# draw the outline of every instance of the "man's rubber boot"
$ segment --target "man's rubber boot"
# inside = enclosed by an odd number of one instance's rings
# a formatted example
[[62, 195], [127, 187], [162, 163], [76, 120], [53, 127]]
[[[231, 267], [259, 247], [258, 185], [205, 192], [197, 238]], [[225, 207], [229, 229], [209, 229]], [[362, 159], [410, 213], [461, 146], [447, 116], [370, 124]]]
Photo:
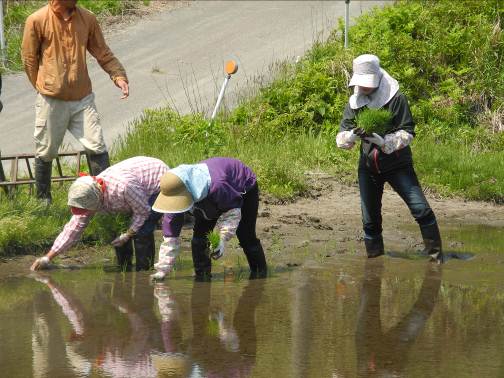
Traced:
[[103, 152], [105, 153], [97, 154], [89, 154], [88, 152], [89, 166], [91, 175], [95, 176], [99, 174], [111, 165], [110, 164], [109, 156], [108, 152]]
[[380, 236], [372, 238], [368, 238], [366, 237], [364, 238], [365, 246], [368, 258], [373, 258], [381, 256], [384, 254], [384, 245], [383, 238], [380, 234]]
[[131, 240], [128, 240], [125, 244], [119, 247], [115, 247], [114, 246], [118, 265], [121, 271], [131, 271], [132, 269], [133, 244]]
[[39, 158], [35, 158], [35, 172], [36, 190], [36, 194], [37, 198], [43, 201], [48, 205], [52, 202], [51, 189], [52, 162], [53, 161], [47, 162]]
[[191, 242], [192, 256], [193, 260], [193, 264], [195, 272], [195, 279], [198, 281], [206, 281], [210, 280], [211, 276], [211, 261], [209, 255], [209, 243], [207, 238], [193, 238]]
[[263, 248], [259, 240], [258, 243], [254, 245], [242, 247], [247, 258], [248, 263], [250, 268], [250, 279], [261, 278], [265, 278], [267, 275], [267, 265]]
[[442, 243], [438, 225], [436, 221], [434, 224], [426, 226], [421, 226], [420, 228], [425, 248], [422, 253], [430, 256], [430, 259], [439, 263], [444, 263], [445, 259], [442, 250]]
[[154, 234], [150, 232], [150, 234], [142, 236], [136, 236], [133, 238], [134, 242], [136, 263], [136, 271], [147, 270], [153, 269], [154, 262], [155, 256], [155, 247]]

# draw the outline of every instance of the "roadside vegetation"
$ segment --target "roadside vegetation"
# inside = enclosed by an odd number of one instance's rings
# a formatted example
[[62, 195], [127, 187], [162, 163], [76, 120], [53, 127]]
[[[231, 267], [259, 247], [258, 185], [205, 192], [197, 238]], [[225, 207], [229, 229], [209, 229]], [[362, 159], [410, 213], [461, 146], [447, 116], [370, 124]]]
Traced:
[[[289, 200], [308, 192], [310, 172], [327, 172], [348, 183], [356, 182], [357, 148], [350, 151], [337, 149], [334, 141], [345, 104], [350, 94], [347, 87], [353, 57], [365, 53], [373, 53], [380, 57], [383, 67], [400, 82], [401, 90], [408, 96], [417, 127], [417, 134], [412, 146], [416, 169], [424, 188], [445, 196], [459, 196], [469, 199], [504, 203], [504, 80], [502, 26], [504, 11], [497, 0], [431, 1], [411, 0], [375, 10], [360, 17], [350, 31], [351, 42], [348, 50], [343, 49], [341, 24], [326, 42], [317, 43], [298, 63], [283, 63], [273, 82], [260, 90], [254, 97], [243, 100], [233, 111], [225, 113], [212, 125], [200, 114], [180, 115], [170, 109], [146, 110], [144, 114], [114, 146], [112, 159], [116, 162], [132, 156], [143, 155], [158, 157], [172, 167], [182, 163], [192, 163], [210, 156], [232, 156], [241, 159], [257, 173], [262, 191], [281, 200]], [[33, 202], [21, 201], [8, 205], [2, 198], [0, 225], [0, 253], [10, 253], [9, 245], [32, 245], [34, 240], [51, 240], [70, 215], [64, 204], [66, 193], [63, 188], [57, 194], [49, 215], [41, 216]], [[89, 240], [109, 241], [119, 222], [105, 220], [92, 223], [85, 236]], [[29, 233], [34, 228], [18, 225], [9, 218], [17, 216], [21, 225], [32, 216], [34, 224], [43, 223], [48, 227], [35, 236]], [[4, 231], [4, 224], [8, 224], [9, 232]], [[98, 228], [106, 225], [106, 232]]]
[[[0, 68], [3, 71], [19, 71], [23, 69], [20, 52], [25, 20], [33, 12], [47, 4], [47, 0], [4, 0], [4, 29], [6, 44], [6, 59], [5, 66]], [[114, 16], [131, 12], [143, 4], [148, 5], [150, 0], [85, 0], [79, 0], [78, 4], [94, 13], [99, 17]]]

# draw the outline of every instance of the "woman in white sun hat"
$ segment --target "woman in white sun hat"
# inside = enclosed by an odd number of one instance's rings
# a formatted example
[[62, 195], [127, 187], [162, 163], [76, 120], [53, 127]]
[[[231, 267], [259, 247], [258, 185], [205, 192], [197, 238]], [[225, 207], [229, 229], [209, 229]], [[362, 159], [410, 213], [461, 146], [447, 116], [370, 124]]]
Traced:
[[[358, 172], [365, 245], [368, 257], [376, 257], [384, 254], [384, 246], [382, 232], [381, 201], [383, 193], [384, 185], [387, 181], [406, 203], [420, 228], [425, 247], [424, 253], [430, 256], [432, 260], [443, 262], [441, 239], [436, 218], [424, 195], [416, 175], [413, 165], [412, 153], [409, 145], [415, 134], [414, 130], [415, 126], [406, 96], [400, 92], [398, 82], [380, 67], [380, 62], [377, 56], [364, 53], [353, 60], [353, 75], [348, 86], [355, 88], [345, 108], [336, 141], [339, 148], [351, 149], [357, 141], [361, 139], [360, 155]], [[369, 136], [361, 129], [356, 127], [356, 116], [365, 108], [374, 109], [385, 109], [391, 112], [392, 118], [383, 134], [373, 133]]]

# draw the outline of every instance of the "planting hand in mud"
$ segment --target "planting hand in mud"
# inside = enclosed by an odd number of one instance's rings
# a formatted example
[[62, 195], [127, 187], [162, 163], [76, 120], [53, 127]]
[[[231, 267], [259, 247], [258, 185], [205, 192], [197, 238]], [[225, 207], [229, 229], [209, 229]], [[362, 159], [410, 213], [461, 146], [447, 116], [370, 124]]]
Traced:
[[30, 268], [31, 271], [34, 271], [43, 269], [47, 269], [49, 266], [50, 260], [48, 256], [44, 256], [40, 258], [37, 258]]
[[221, 239], [218, 246], [210, 253], [210, 257], [215, 260], [219, 259], [223, 256], [225, 248], [225, 245], [224, 240]]
[[119, 237], [115, 238], [111, 243], [114, 247], [119, 247], [123, 245], [127, 242], [128, 242], [132, 235], [128, 232], [124, 233], [122, 233]]

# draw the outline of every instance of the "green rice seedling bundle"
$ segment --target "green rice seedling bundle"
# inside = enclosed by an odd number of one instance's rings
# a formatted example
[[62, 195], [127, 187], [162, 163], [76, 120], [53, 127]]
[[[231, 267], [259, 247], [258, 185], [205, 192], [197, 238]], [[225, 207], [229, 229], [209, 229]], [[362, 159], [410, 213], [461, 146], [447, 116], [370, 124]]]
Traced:
[[356, 117], [356, 121], [357, 127], [363, 129], [367, 135], [371, 135], [374, 133], [381, 135], [385, 134], [388, 126], [392, 120], [392, 113], [385, 109], [372, 109], [366, 108], [359, 113]]
[[208, 239], [210, 243], [210, 247], [212, 251], [218, 247], [220, 242], [220, 237], [219, 233], [214, 230], [213, 230], [208, 233]]

